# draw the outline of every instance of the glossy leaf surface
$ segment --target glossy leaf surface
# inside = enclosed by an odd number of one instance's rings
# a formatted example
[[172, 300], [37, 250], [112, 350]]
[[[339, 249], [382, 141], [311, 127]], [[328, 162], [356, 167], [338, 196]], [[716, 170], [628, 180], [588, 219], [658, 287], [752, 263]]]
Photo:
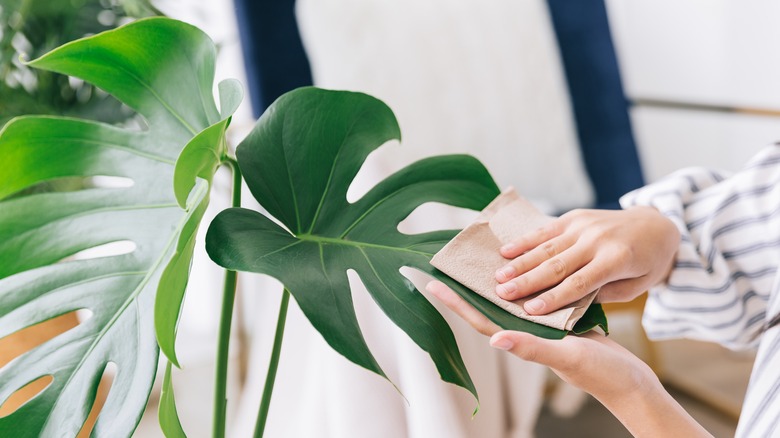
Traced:
[[418, 161], [383, 180], [355, 203], [347, 202], [346, 192], [369, 153], [391, 139], [400, 139], [399, 127], [390, 109], [384, 103], [365, 94], [305, 88], [290, 92], [273, 103], [251, 133], [237, 148], [237, 159], [251, 192], [264, 208], [285, 227], [259, 213], [245, 209], [231, 209], [221, 212], [210, 225], [206, 241], [210, 258], [228, 269], [268, 274], [282, 281], [310, 321], [334, 349], [355, 363], [384, 376], [364, 340], [354, 310], [346, 271], [354, 269], [380, 308], [424, 350], [429, 353], [443, 380], [462, 386], [477, 395], [448, 325], [433, 307], [398, 270], [407, 265], [445, 281], [463, 297], [502, 327], [526, 331], [550, 338], [562, 338], [566, 333], [516, 318], [446, 276], [428, 264], [434, 254], [458, 232], [454, 229], [410, 235], [399, 232], [396, 226], [422, 203], [436, 202], [478, 210], [483, 208], [500, 192], [486, 169], [475, 158], [463, 155], [441, 156]]
[[[155, 298], [158, 316], [165, 323], [157, 335], [174, 361], [173, 342], [181, 301], [187, 280], [194, 236], [208, 200], [210, 178], [224, 150], [224, 142], [208, 145], [212, 159], [182, 160], [178, 157], [191, 140], [225, 130], [230, 114], [220, 114], [213, 98], [215, 48], [213, 42], [198, 29], [172, 19], [154, 18], [135, 22], [118, 29], [69, 43], [29, 63], [34, 67], [78, 77], [108, 92], [144, 117], [148, 130], [124, 129], [84, 120], [29, 116], [10, 121], [0, 134], [0, 272], [0, 337], [73, 310], [88, 309], [92, 316], [75, 328], [29, 351], [0, 370], [0, 403], [29, 382], [47, 374], [54, 377], [50, 386], [12, 414], [0, 419], [0, 437], [76, 436], [93, 403], [98, 382], [108, 362], [116, 364], [117, 372], [92, 436], [119, 437], [131, 435], [145, 407], [156, 372], [159, 352], [155, 332]], [[89, 182], [83, 190], [22, 195], [18, 192], [62, 177]], [[82, 259], [75, 254], [107, 243], [132, 241], [130, 252]], [[223, 108], [234, 109], [240, 96], [234, 83], [227, 83]], [[90, 177], [119, 177], [130, 185], [92, 184]], [[175, 196], [189, 189], [184, 210]], [[174, 173], [180, 174], [181, 188], [174, 193]]]

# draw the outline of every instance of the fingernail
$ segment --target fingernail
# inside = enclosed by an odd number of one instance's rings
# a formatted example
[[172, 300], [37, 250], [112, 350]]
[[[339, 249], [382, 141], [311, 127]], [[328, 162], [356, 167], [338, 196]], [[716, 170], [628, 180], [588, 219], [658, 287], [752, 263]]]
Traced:
[[440, 289], [429, 284], [430, 285], [426, 285], [426, 290], [433, 296], [441, 300], [442, 298], [441, 299]]
[[501, 281], [505, 281], [509, 279], [514, 275], [516, 271], [515, 270], [512, 266], [505, 266], [498, 270], [497, 269], [496, 276], [497, 280]]
[[509, 350], [514, 347], [514, 342], [507, 338], [498, 338], [497, 340], [493, 341], [491, 341], [490, 345], [495, 348], [503, 350]]
[[514, 244], [510, 243], [503, 246], [500, 249], [501, 252], [512, 252], [515, 248], [516, 247]]
[[525, 310], [530, 313], [536, 313], [542, 311], [545, 305], [543, 301], [539, 299], [534, 299], [525, 303], [524, 306]]
[[496, 290], [497, 294], [506, 296], [516, 291], [517, 287], [514, 282], [510, 282], [510, 283], [501, 284], [496, 287]]

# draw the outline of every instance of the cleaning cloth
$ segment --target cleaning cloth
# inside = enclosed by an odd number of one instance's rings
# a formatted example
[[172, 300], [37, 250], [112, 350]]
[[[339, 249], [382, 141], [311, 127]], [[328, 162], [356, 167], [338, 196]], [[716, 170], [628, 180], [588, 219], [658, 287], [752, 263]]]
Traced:
[[523, 234], [534, 231], [555, 218], [542, 214], [530, 202], [519, 196], [512, 187], [502, 193], [485, 208], [477, 219], [443, 247], [431, 260], [432, 265], [465, 286], [514, 315], [523, 319], [555, 328], [569, 331], [582, 316], [593, 301], [598, 290], [593, 292], [581, 299], [561, 309], [546, 315], [530, 315], [523, 308], [524, 303], [544, 291], [510, 302], [499, 297], [495, 291], [498, 282], [495, 278], [495, 272], [509, 262], [499, 252], [500, 247], [516, 239]]

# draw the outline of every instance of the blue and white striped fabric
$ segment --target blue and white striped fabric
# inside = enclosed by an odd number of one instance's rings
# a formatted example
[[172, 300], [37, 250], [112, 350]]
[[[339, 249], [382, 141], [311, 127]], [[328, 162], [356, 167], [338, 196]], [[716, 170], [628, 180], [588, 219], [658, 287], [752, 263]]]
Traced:
[[675, 222], [682, 236], [674, 267], [666, 283], [650, 290], [642, 324], [652, 339], [687, 338], [716, 342], [732, 349], [759, 348], [737, 432], [738, 437], [761, 437], [780, 436], [780, 327], [766, 328], [770, 320], [780, 313], [780, 167], [780, 145], [773, 145], [764, 149], [741, 170], [733, 175], [701, 168], [683, 169], [658, 182], [632, 192], [620, 199], [623, 208], [639, 205], [653, 206]]

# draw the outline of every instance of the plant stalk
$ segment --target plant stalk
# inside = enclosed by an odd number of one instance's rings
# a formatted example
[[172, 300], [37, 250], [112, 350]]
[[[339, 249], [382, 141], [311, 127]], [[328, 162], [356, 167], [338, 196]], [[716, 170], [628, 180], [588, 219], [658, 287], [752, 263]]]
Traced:
[[260, 406], [254, 434], [254, 438], [261, 438], [264, 432], [274, 386], [279, 361], [285, 326], [290, 293], [285, 287], [283, 293], [279, 311], [272, 352]]
[[[226, 433], [227, 382], [230, 336], [236, 291], [237, 271], [226, 270], [223, 287], [223, 299], [220, 318], [218, 337], [213, 419], [213, 438], [224, 438]], [[232, 207], [240, 207], [241, 202], [241, 192], [242, 176], [237, 163], [233, 158], [228, 158], [224, 161], [231, 169], [233, 177], [232, 192]]]

